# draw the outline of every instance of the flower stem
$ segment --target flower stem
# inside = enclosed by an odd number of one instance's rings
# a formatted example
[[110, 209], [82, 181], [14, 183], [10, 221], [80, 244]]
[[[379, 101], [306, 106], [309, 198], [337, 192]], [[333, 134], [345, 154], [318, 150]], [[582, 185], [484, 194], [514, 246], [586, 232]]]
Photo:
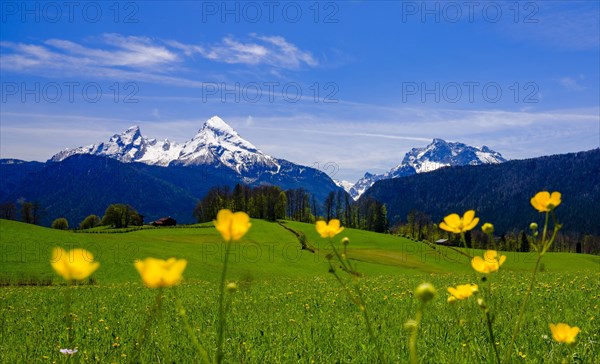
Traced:
[[65, 290], [65, 323], [67, 330], [68, 348], [73, 349], [72, 344], [73, 346], [74, 336], [73, 338], [74, 322], [73, 316], [71, 313], [72, 300], [72, 296], [73, 282], [69, 281]]
[[148, 332], [156, 315], [157, 320], [161, 311], [163, 297], [163, 293], [162, 289], [158, 289], [154, 304], [151, 309], [146, 318], [145, 324], [139, 334], [137, 341], [135, 342], [134, 353], [131, 359], [131, 363], [138, 363], [141, 361], [139, 359], [141, 351], [141, 348], [147, 337]]
[[495, 355], [496, 361], [499, 364], [501, 364], [500, 354], [499, 356], [498, 350], [495, 344], [495, 339], [493, 331], [493, 323], [492, 318], [490, 314], [490, 308], [492, 292], [491, 284], [491, 280], [487, 279], [488, 284], [487, 290], [484, 292], [485, 296], [486, 307], [483, 308], [485, 316], [487, 323], [488, 332], [489, 334], [490, 344]]
[[[524, 313], [526, 307], [534, 286], [536, 276], [542, 256], [543, 255], [539, 254], [537, 259], [533, 270], [532, 275], [531, 281], [520, 309], [519, 314], [513, 332], [510, 344], [505, 355], [504, 363], [509, 363], [517, 335], [518, 335], [522, 319], [523, 319]], [[545, 230], [544, 233], [545, 236]]]
[[342, 270], [352, 276], [352, 291], [337, 273], [331, 261], [329, 261], [330, 271], [344, 290], [352, 302], [357, 305], [361, 312], [365, 321], [366, 326], [370, 341], [375, 347], [377, 354], [378, 362], [383, 363], [384, 362], [382, 353], [376, 339], [363, 295], [356, 281], [360, 275], [347, 259], [347, 251], [345, 247], [344, 252], [344, 258], [340, 255], [331, 239], [330, 244], [335, 256], [342, 266]]
[[467, 257], [468, 261], [468, 265], [470, 265], [472, 257], [471, 252], [467, 245], [465, 234], [466, 233], [462, 232], [460, 234], [463, 245], [465, 250], [465, 254]]
[[368, 313], [367, 307], [359, 287], [355, 282], [354, 287], [357, 293], [358, 298], [360, 303], [360, 309], [363, 315], [371, 343], [375, 346], [379, 363], [384, 363], [383, 355], [378, 344], [377, 343], [376, 339]]
[[193, 344], [200, 355], [201, 363], [211, 363], [209, 358], [208, 353], [205, 348], [201, 345], [196, 336], [189, 322], [187, 314], [185, 309], [182, 304], [181, 300], [174, 290], [175, 296], [175, 303], [184, 324], [186, 330], [191, 339]]
[[501, 362], [500, 356], [497, 347], [496, 348], [494, 333], [493, 334], [492, 320], [489, 311], [486, 311], [486, 316], [488, 329], [490, 337], [490, 340], [493, 351], [494, 351], [497, 363], [500, 364]]
[[219, 290], [219, 321], [217, 337], [217, 350], [215, 358], [215, 362], [218, 364], [222, 362], [223, 356], [223, 345], [224, 331], [226, 323], [225, 310], [224, 304], [225, 286], [228, 263], [231, 246], [231, 239], [227, 243], [225, 254], [224, 261]]
[[418, 332], [421, 322], [423, 314], [423, 309], [424, 305], [422, 303], [418, 309], [416, 314], [416, 318], [415, 320], [416, 324], [412, 331], [409, 341], [410, 360], [411, 364], [418, 364], [417, 348], [417, 344]]

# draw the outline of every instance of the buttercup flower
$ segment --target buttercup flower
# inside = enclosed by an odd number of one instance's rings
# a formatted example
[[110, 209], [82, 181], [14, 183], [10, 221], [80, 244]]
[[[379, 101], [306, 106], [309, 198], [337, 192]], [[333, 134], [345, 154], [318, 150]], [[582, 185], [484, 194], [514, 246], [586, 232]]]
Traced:
[[482, 227], [482, 231], [486, 234], [493, 234], [494, 230], [494, 228], [493, 224], [489, 223], [484, 223]]
[[186, 267], [188, 261], [181, 259], [171, 258], [167, 260], [152, 258], [147, 258], [144, 260], [136, 260], [134, 264], [140, 275], [145, 285], [149, 288], [170, 287], [178, 284], [182, 279], [182, 274]]
[[454, 213], [449, 215], [444, 218], [444, 221], [439, 224], [440, 228], [447, 231], [458, 234], [468, 231], [472, 229], [478, 224], [480, 219], [475, 217], [475, 210], [470, 210], [465, 212], [462, 218], [457, 214]]
[[563, 323], [554, 324], [550, 323], [549, 325], [552, 333], [553, 339], [558, 342], [569, 344], [574, 344], [577, 336], [580, 331], [580, 327], [571, 327], [567, 324]]
[[316, 229], [322, 238], [331, 238], [340, 233], [344, 228], [340, 226], [341, 224], [338, 219], [331, 219], [328, 224], [324, 221], [316, 221]]
[[473, 284], [467, 284], [463, 285], [459, 285], [455, 288], [456, 287], [448, 287], [447, 290], [452, 296], [449, 297], [448, 302], [452, 303], [450, 298], [453, 298], [453, 301], [457, 299], [461, 300], [466, 299], [474, 293], [478, 291], [478, 286]]
[[474, 257], [471, 261], [472, 268], [477, 271], [484, 274], [491, 273], [497, 271], [504, 262], [506, 260], [506, 256], [503, 255], [498, 257], [497, 251], [493, 250], [489, 250], [484, 253], [483, 258], [478, 256]]
[[238, 212], [234, 213], [227, 209], [222, 209], [217, 213], [217, 218], [214, 222], [215, 227], [221, 234], [225, 241], [235, 241], [241, 239], [247, 232], [250, 229], [251, 225], [249, 216], [244, 212]]
[[561, 201], [561, 192], [554, 192], [553, 191], [551, 195], [548, 191], [543, 191], [536, 194], [531, 200], [531, 204], [534, 208], [540, 212], [548, 212], [560, 205]]
[[68, 252], [61, 248], [53, 248], [51, 263], [52, 268], [67, 281], [76, 280], [83, 280], [90, 276], [93, 272], [97, 270], [100, 264], [98, 262], [94, 262], [94, 257], [89, 251], [82, 249], [74, 249]]

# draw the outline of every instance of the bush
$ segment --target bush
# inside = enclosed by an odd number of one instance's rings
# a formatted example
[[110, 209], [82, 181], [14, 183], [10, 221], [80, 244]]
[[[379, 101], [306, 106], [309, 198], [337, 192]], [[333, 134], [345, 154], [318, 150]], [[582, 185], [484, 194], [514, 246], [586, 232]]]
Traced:
[[79, 224], [79, 228], [82, 229], [90, 229], [100, 225], [101, 219], [96, 215], [93, 214], [88, 216]]
[[58, 218], [53, 221], [51, 226], [53, 229], [66, 230], [69, 228], [67, 219], [63, 218]]

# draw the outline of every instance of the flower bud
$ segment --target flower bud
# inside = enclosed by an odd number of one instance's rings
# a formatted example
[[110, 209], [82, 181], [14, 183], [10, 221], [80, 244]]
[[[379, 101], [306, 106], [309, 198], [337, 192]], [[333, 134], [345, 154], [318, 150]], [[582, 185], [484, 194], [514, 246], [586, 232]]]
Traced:
[[236, 291], [238, 287], [236, 283], [235, 282], [231, 282], [226, 285], [226, 287], [227, 291], [231, 292], [235, 292]]
[[494, 230], [494, 228], [493, 224], [489, 223], [484, 223], [482, 227], [482, 231], [486, 234], [493, 234]]
[[408, 320], [404, 325], [404, 328], [410, 331], [414, 330], [416, 329], [418, 325], [416, 321], [411, 319], [412, 320]]
[[434, 287], [431, 283], [422, 283], [416, 288], [415, 293], [415, 294], [419, 300], [420, 299], [423, 303], [426, 303], [434, 298], [436, 294], [436, 291]]
[[538, 224], [534, 222], [532, 222], [529, 227], [532, 231], [536, 231], [538, 228]]
[[347, 246], [349, 243], [349, 239], [348, 237], [344, 237], [341, 242], [344, 246]]

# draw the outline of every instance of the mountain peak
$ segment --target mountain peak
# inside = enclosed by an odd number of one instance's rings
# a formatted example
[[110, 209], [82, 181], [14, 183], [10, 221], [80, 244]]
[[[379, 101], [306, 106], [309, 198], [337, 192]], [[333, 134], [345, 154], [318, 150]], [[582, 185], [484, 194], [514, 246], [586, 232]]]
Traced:
[[206, 127], [219, 130], [226, 131], [231, 133], [235, 133], [235, 130], [228, 124], [222, 119], [218, 116], [215, 115], [209, 119], [205, 122], [203, 127]]
[[403, 177], [433, 171], [442, 167], [453, 166], [473, 165], [502, 163], [506, 161], [501, 154], [492, 150], [485, 146], [480, 148], [469, 146], [465, 144], [457, 142], [448, 142], [440, 138], [434, 138], [432, 142], [425, 147], [413, 148], [406, 153], [401, 163], [384, 174], [374, 175], [366, 173], [349, 191], [353, 198], [357, 199], [370, 187], [379, 180]]
[[280, 167], [276, 159], [264, 154], [251, 143], [243, 138], [229, 125], [218, 116], [214, 116], [208, 119], [198, 133], [188, 142], [184, 146], [175, 163], [186, 165], [219, 164], [227, 167], [233, 170], [238, 174], [247, 173], [252, 170], [271, 171], [278, 171]]
[[194, 136], [190, 142], [186, 143], [184, 154], [191, 152], [191, 148], [198, 150], [199, 147], [216, 146], [234, 146], [254, 152], [260, 151], [251, 143], [243, 138], [228, 124], [218, 116], [213, 116], [205, 122], [199, 132]]

